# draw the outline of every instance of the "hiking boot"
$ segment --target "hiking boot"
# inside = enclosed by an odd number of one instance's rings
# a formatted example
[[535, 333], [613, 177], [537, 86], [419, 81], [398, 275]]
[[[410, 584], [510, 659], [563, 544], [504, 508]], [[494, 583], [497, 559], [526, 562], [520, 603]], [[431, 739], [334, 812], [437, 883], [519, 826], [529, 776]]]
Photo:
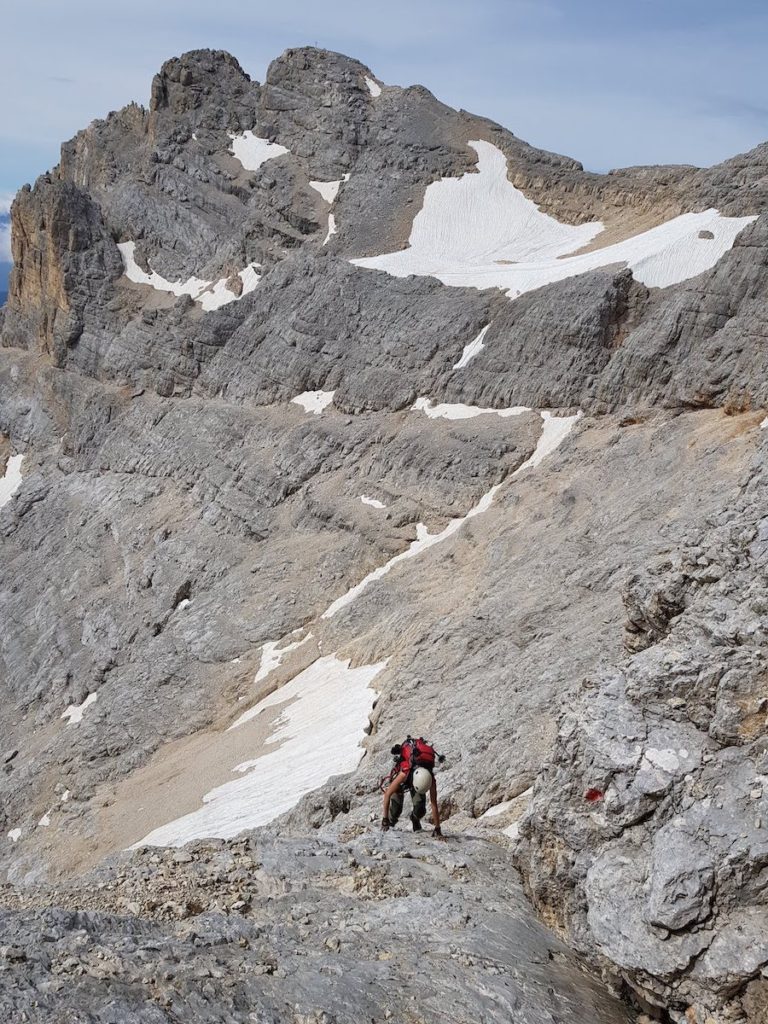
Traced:
[[422, 830], [421, 820], [415, 814], [411, 814], [410, 818], [414, 832], [418, 832]]

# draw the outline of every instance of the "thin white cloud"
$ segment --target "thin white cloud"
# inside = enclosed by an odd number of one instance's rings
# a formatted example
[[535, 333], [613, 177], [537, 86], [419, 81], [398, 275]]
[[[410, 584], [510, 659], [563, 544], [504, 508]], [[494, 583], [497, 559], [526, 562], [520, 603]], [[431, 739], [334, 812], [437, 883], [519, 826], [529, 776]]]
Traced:
[[11, 262], [11, 241], [10, 222], [8, 216], [13, 199], [13, 195], [0, 193], [0, 262]]
[[0, 221], [0, 262], [11, 262], [11, 241], [10, 224], [4, 216]]

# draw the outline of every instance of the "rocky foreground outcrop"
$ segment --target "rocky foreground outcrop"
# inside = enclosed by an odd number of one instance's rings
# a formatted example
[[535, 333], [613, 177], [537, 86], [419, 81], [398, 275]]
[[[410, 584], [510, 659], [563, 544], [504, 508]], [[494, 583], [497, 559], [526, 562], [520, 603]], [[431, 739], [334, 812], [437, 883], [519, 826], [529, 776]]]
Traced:
[[768, 947], [768, 770], [766, 664], [768, 632], [768, 514], [764, 442], [754, 464], [742, 475], [739, 497], [703, 524], [679, 549], [629, 581], [625, 592], [627, 646], [636, 652], [629, 659], [583, 680], [581, 694], [564, 716], [552, 759], [535, 783], [529, 814], [523, 823], [520, 861], [536, 906], [579, 948], [598, 950], [655, 1006], [694, 1006], [696, 1018], [704, 1018], [731, 999], [734, 1016], [766, 1004]]
[[[23, 453], [21, 486], [0, 506], [0, 860], [8, 883], [0, 895], [0, 964], [8, 1019], [114, 1021], [573, 1020], [624, 1021], [630, 1005], [691, 1023], [765, 1019], [767, 883], [765, 777], [766, 522], [763, 421], [768, 400], [768, 151], [764, 146], [713, 168], [635, 168], [595, 176], [570, 159], [532, 148], [495, 123], [444, 106], [424, 89], [386, 86], [358, 61], [310, 48], [285, 52], [256, 84], [229, 54], [201, 50], [167, 62], [153, 83], [147, 110], [134, 104], [90, 126], [63, 147], [60, 165], [20, 192], [13, 206], [14, 276], [0, 320], [0, 465]], [[532, 200], [562, 226], [592, 226], [591, 252], [715, 207], [741, 224], [720, 259], [705, 257], [714, 231], [696, 234], [696, 273], [686, 273], [683, 243], [664, 251], [675, 271], [658, 287], [615, 259], [520, 295], [361, 268], [351, 261], [404, 250], [437, 181], [480, 175], [476, 141], [497, 150], [527, 218]], [[243, 711], [329, 655], [353, 666], [378, 666], [360, 768], [313, 790], [265, 834], [173, 852], [147, 850], [100, 863], [198, 806], [241, 762], [265, 763], [274, 717], [228, 732]], [[439, 786], [449, 843], [377, 834], [373, 825], [390, 745], [410, 730], [431, 736], [449, 756]], [[553, 414], [567, 429], [543, 449]]]
[[622, 1024], [632, 1018], [627, 1008], [584, 972], [576, 956], [532, 918], [505, 849], [470, 837], [441, 843], [415, 837], [349, 838], [337, 835], [327, 839], [284, 840], [267, 837], [214, 844], [198, 844], [178, 852], [149, 850], [92, 877], [89, 895], [65, 890], [51, 892], [0, 893], [0, 976], [13, 979], [2, 1000], [10, 1019], [119, 1021], [123, 1024], [160, 1021], [325, 1024], [331, 1021], [468, 1020], [544, 1022], [552, 1020]]

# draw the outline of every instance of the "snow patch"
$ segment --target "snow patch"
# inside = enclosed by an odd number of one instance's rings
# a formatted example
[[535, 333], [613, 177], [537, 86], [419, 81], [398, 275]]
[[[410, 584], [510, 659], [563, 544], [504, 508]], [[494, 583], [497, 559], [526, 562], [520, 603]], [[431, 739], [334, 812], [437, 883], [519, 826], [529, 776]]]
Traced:
[[466, 367], [471, 360], [484, 348], [484, 338], [491, 324], [485, 326], [474, 340], [464, 347], [462, 355], [460, 359], [453, 367], [453, 369], [460, 369]]
[[322, 413], [332, 402], [335, 391], [328, 391], [317, 390], [302, 393], [291, 400], [293, 404], [301, 405], [305, 411], [318, 415]]
[[[478, 153], [477, 171], [432, 183], [426, 189], [423, 206], [413, 221], [409, 249], [350, 261], [357, 266], [384, 271], [398, 278], [412, 274], [436, 277], [446, 285], [505, 289], [508, 297], [513, 299], [530, 290], [602, 267], [618, 264], [631, 267], [636, 279], [650, 287], [665, 287], [688, 279], [712, 267], [733, 244], [738, 233], [756, 217], [729, 218], [721, 216], [717, 210], [685, 214], [621, 242], [575, 256], [569, 255], [591, 242], [604, 228], [600, 221], [577, 226], [565, 225], [543, 212], [508, 180], [506, 156], [495, 146], [482, 140], [467, 143]], [[698, 237], [703, 230], [713, 233], [712, 239]]]
[[259, 283], [261, 276], [257, 271], [261, 267], [257, 262], [248, 265], [237, 274], [242, 284], [240, 295], [238, 295], [228, 287], [228, 278], [223, 278], [213, 284], [209, 289], [202, 292], [194, 298], [206, 312], [220, 308], [234, 301], [238, 301], [255, 289]]
[[365, 76], [365, 82], [372, 97], [376, 98], [380, 96], [382, 90], [380, 85], [374, 80], [368, 76]]
[[257, 715], [268, 708], [283, 707], [268, 743], [272, 748], [261, 757], [238, 765], [236, 769], [243, 777], [216, 787], [204, 796], [201, 808], [153, 831], [134, 846], [177, 846], [201, 838], [229, 838], [244, 830], [264, 825], [295, 805], [302, 796], [324, 784], [331, 776], [351, 772], [356, 768], [362, 755], [360, 744], [376, 694], [370, 685], [387, 662], [350, 668], [350, 663], [331, 655], [320, 658], [283, 687], [260, 702], [254, 710]]
[[266, 139], [258, 137], [252, 131], [248, 130], [239, 134], [230, 133], [229, 136], [232, 141], [231, 152], [247, 171], [256, 171], [267, 161], [288, 153], [289, 149], [279, 144], [270, 142]]
[[242, 285], [241, 295], [237, 295], [228, 286], [229, 278], [223, 278], [215, 282], [197, 278], [193, 276], [185, 281], [170, 282], [154, 270], [147, 273], [140, 268], [135, 259], [135, 242], [129, 241], [117, 244], [122, 258], [126, 277], [132, 282], [150, 287], [157, 291], [170, 293], [176, 296], [188, 295], [206, 311], [218, 309], [231, 302], [237, 301], [254, 290], [260, 281], [260, 276], [257, 271], [261, 264], [253, 263], [238, 272]]
[[323, 246], [327, 245], [333, 235], [338, 234], [335, 217], [332, 213], [328, 215], [328, 224], [326, 237], [323, 242]]
[[50, 827], [50, 816], [47, 811], [41, 818], [38, 823], [38, 827]]
[[385, 509], [387, 506], [379, 500], [369, 497], [365, 495], [360, 496], [360, 501], [364, 504], [372, 507], [378, 509]]
[[[760, 429], [767, 429], [768, 427], [768, 416], [761, 421], [760, 425]], [[2, 503], [0, 500], [0, 504]]]
[[421, 411], [431, 418], [445, 418], [451, 420], [466, 419], [485, 414], [495, 414], [503, 418], [520, 415], [525, 412], [532, 411], [527, 407], [513, 407], [498, 409], [472, 406], [459, 403], [455, 404], [443, 403], [433, 404], [430, 398], [420, 397], [415, 402], [411, 409], [415, 411]]
[[14, 828], [7, 833], [8, 838], [14, 843], [15, 843], [21, 838], [22, 832], [21, 828]]
[[515, 801], [514, 799], [502, 802], [487, 809], [481, 816], [482, 819], [496, 817], [502, 815], [514, 805]]
[[325, 182], [319, 181], [310, 181], [309, 185], [322, 196], [325, 202], [331, 205], [335, 202], [342, 180], [338, 180]]
[[22, 483], [21, 466], [25, 455], [20, 454], [12, 456], [8, 459], [4, 476], [0, 480], [0, 508], [7, 504], [16, 493]]
[[176, 610], [180, 611], [183, 610], [189, 606], [191, 602], [189, 598], [185, 598], [180, 601], [176, 607]]
[[268, 642], [263, 645], [260, 666], [254, 679], [254, 683], [259, 683], [269, 675], [273, 669], [277, 668], [285, 655], [300, 647], [314, 635], [310, 632], [300, 640], [290, 642], [284, 646], [279, 646], [284, 643], [285, 637], [276, 642]]
[[127, 241], [117, 245], [122, 257], [126, 276], [134, 283], [147, 285], [158, 291], [169, 292], [177, 296], [188, 295], [193, 298], [206, 288], [210, 286], [211, 282], [193, 277], [184, 282], [170, 282], [155, 271], [147, 273], [140, 268], [135, 259], [135, 242]]
[[71, 793], [69, 789], [66, 789], [62, 794], [60, 798], [61, 802], [64, 803], [70, 799]]
[[88, 695], [84, 701], [79, 706], [69, 705], [65, 711], [60, 715], [61, 719], [68, 719], [68, 724], [76, 724], [82, 721], [85, 710], [97, 701], [98, 694], [95, 692]]

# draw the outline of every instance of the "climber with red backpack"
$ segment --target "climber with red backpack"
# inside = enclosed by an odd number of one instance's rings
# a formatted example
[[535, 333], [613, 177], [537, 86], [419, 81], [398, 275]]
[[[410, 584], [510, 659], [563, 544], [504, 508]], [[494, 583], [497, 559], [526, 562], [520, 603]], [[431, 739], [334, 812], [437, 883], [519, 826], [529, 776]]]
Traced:
[[436, 758], [440, 764], [445, 760], [444, 756], [437, 753], [432, 745], [422, 738], [414, 739], [409, 735], [404, 743], [395, 745], [390, 749], [395, 761], [391, 773], [380, 781], [380, 788], [384, 794], [382, 826], [385, 831], [395, 826], [402, 812], [406, 791], [410, 792], [412, 808], [410, 818], [414, 832], [422, 830], [421, 819], [426, 815], [426, 794], [429, 793], [434, 827], [432, 836], [442, 837], [437, 799], [437, 788], [433, 772]]

